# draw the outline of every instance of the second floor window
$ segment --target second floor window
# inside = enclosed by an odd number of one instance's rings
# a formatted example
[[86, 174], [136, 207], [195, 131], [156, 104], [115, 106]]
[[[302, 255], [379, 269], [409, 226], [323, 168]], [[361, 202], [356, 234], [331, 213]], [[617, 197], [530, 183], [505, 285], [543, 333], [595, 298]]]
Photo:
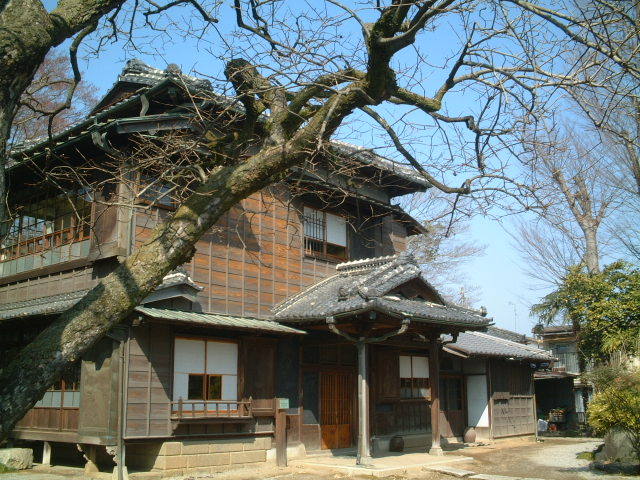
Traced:
[[332, 259], [343, 260], [347, 260], [347, 235], [346, 220], [344, 217], [308, 207], [304, 207], [303, 216], [305, 253], [308, 255]]
[[0, 247], [0, 262], [42, 252], [52, 248], [88, 239], [90, 235], [91, 207], [92, 203], [87, 194], [65, 194], [52, 197], [35, 199], [16, 208], [12, 219], [5, 226]]

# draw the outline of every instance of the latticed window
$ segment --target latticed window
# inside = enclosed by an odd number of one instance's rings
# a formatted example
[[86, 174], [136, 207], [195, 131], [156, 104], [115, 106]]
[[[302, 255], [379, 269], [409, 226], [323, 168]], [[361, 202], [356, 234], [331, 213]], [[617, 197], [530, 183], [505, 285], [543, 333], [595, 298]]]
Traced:
[[401, 398], [408, 399], [417, 398], [430, 399], [429, 373], [428, 370], [428, 358], [423, 356], [408, 356], [402, 355], [399, 357], [400, 379], [400, 394]]
[[340, 260], [347, 260], [347, 240], [346, 219], [341, 216], [308, 207], [304, 207], [303, 216], [305, 253], [308, 255]]
[[5, 225], [0, 246], [0, 261], [10, 260], [23, 256], [41, 252], [56, 247], [87, 239], [90, 235], [91, 225], [91, 200], [88, 194], [79, 193], [55, 195], [54, 197], [37, 198], [14, 209], [11, 220]]

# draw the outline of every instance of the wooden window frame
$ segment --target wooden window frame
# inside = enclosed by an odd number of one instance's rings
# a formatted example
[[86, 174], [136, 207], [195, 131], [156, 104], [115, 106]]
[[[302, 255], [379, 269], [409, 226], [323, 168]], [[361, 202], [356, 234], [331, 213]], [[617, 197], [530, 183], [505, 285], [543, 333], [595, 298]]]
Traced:
[[[222, 401], [222, 398], [214, 399], [208, 399], [208, 379], [212, 376], [216, 376], [221, 378], [226, 375], [232, 376], [234, 375], [209, 373], [206, 372], [207, 358], [207, 342], [228, 343], [236, 344], [238, 348], [237, 355], [237, 370], [235, 375], [237, 379], [236, 392], [236, 396], [240, 397], [240, 372], [241, 368], [240, 361], [240, 348], [239, 341], [233, 339], [213, 337], [205, 337], [194, 335], [174, 335], [174, 345], [176, 339], [183, 339], [199, 341], [204, 341], [205, 343], [203, 362], [205, 373], [187, 373], [188, 376], [204, 376], [203, 385], [203, 401]], [[172, 366], [172, 379], [175, 375], [175, 371]], [[187, 398], [186, 401], [200, 400]], [[178, 401], [174, 399], [173, 401]]]
[[[417, 378], [413, 376], [413, 361], [410, 359], [411, 377], [404, 377], [400, 376], [400, 397], [401, 401], [431, 400], [431, 387], [432, 389], [431, 380], [429, 377], [425, 378]], [[411, 396], [407, 397], [402, 397], [402, 388], [403, 390], [402, 382], [403, 378], [405, 380], [409, 379], [411, 384], [410, 388], [411, 392]], [[430, 391], [428, 396], [414, 396], [413, 392], [421, 388], [426, 388]], [[426, 355], [422, 355], [404, 354], [400, 353], [399, 357], [419, 358], [426, 358], [429, 362], [429, 357]], [[426, 387], [423, 387], [417, 384], [418, 379], [420, 381], [426, 381]]]
[[[19, 225], [16, 234], [17, 242], [0, 248], [0, 263], [39, 253], [45, 252], [54, 248], [80, 242], [91, 238], [91, 227], [93, 222], [95, 201], [87, 201], [90, 205], [89, 212], [87, 220], [80, 220], [75, 212], [71, 211], [59, 216], [55, 216], [53, 220], [43, 221], [41, 234], [32, 236], [25, 238], [24, 232], [26, 227], [23, 226], [24, 218], [36, 218], [21, 214], [16, 217], [12, 223], [19, 219]], [[47, 222], [55, 223], [58, 219], [63, 219], [69, 217], [71, 226], [52, 231], [49, 233], [46, 232]], [[43, 197], [34, 202], [29, 202], [35, 204], [47, 200], [53, 200], [64, 195], [64, 194], [51, 197]]]
[[[77, 366], [78, 372], [77, 371], [78, 377], [77, 381], [69, 382], [63, 378], [56, 382], [44, 392], [60, 392], [60, 406], [37, 406], [33, 408], [53, 410], [77, 410], [81, 407], [75, 406], [64, 406], [64, 392], [80, 392], [81, 379], [80, 378], [81, 373], [79, 365]], [[59, 384], [59, 388], [56, 388]]]
[[[308, 204], [303, 204], [301, 213], [303, 245], [305, 256], [333, 262], [343, 262], [349, 260], [348, 236], [348, 232], [346, 228], [346, 224], [348, 219], [347, 215], [331, 211], [327, 211]], [[345, 218], [345, 235], [347, 238], [345, 246], [338, 245], [327, 241], [327, 224], [326, 217], [327, 213], [340, 217]], [[323, 239], [321, 240], [306, 236], [305, 225], [306, 217], [304, 213], [305, 207], [321, 213], [323, 217]], [[328, 253], [328, 246], [332, 246], [344, 248], [345, 256], [338, 256]], [[308, 248], [307, 241], [319, 243], [322, 248], [322, 252]]]
[[[135, 185], [136, 205], [143, 205], [151, 207], [156, 207], [165, 210], [174, 211], [178, 208], [178, 203], [172, 195], [172, 191], [154, 200], [141, 196], [146, 194], [141, 192], [151, 184], [149, 183], [143, 183], [143, 176], [150, 179], [153, 175], [147, 175], [139, 174]], [[169, 199], [170, 204], [162, 202], [165, 198]], [[164, 182], [159, 181], [159, 185], [163, 185]], [[151, 180], [154, 181], [158, 180], [157, 178]]]

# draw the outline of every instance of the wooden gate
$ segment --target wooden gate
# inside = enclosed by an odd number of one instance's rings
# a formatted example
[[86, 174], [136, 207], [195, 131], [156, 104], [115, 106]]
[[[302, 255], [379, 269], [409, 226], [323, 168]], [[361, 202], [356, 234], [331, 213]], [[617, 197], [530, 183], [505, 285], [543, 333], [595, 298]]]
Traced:
[[321, 372], [320, 378], [321, 416], [320, 424], [321, 428], [321, 449], [328, 449], [345, 448], [352, 446], [352, 427], [354, 419], [354, 393], [356, 386], [353, 374], [338, 372]]

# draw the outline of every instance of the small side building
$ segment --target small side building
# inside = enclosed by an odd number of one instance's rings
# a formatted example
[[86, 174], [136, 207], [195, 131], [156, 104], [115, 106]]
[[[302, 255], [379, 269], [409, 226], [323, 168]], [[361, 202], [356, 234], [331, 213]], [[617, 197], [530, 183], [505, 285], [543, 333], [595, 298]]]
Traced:
[[[538, 413], [540, 417], [554, 424], [553, 428], [562, 429], [570, 429], [586, 423], [586, 405], [593, 394], [592, 386], [582, 380], [583, 370], [580, 365], [578, 354], [577, 336], [572, 325], [558, 325], [556, 326], [538, 327], [534, 330], [541, 348], [549, 352], [554, 357], [554, 361], [545, 369], [535, 373], [535, 386], [538, 404]], [[585, 371], [589, 369], [586, 365]]]
[[504, 338], [503, 332], [493, 332], [490, 326], [488, 332], [462, 332], [454, 342], [444, 344], [441, 368], [441, 387], [442, 393], [441, 420], [444, 437], [457, 438], [466, 436], [468, 440], [487, 440], [522, 435], [532, 435], [536, 433], [537, 425], [536, 404], [534, 386], [534, 373], [549, 364], [554, 358], [546, 352], [535, 347]]

